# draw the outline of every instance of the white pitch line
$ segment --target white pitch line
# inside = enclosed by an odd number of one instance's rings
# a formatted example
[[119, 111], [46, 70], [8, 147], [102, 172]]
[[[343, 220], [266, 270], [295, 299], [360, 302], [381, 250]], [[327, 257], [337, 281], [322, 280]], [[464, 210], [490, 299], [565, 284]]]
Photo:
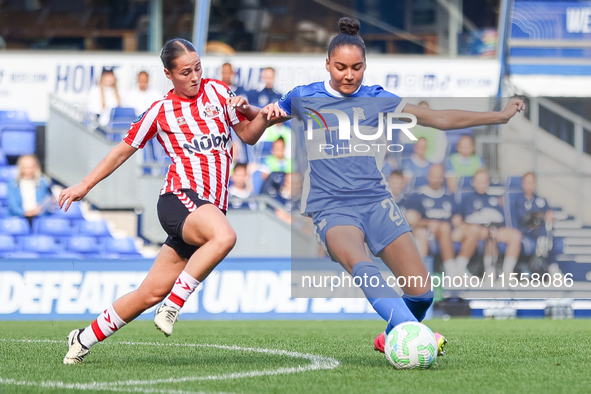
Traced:
[[[17, 381], [13, 379], [4, 379], [0, 377], [0, 383], [8, 385], [27, 386], [36, 386], [50, 388], [57, 388], [81, 390], [136, 392], [150, 394], [205, 394], [201, 392], [192, 392], [172, 390], [163, 390], [127, 386], [138, 386], [153, 385], [165, 383], [177, 383], [199, 381], [215, 381], [274, 375], [289, 374], [326, 369], [334, 369], [340, 365], [339, 361], [333, 358], [284, 350], [234, 346], [210, 344], [165, 343], [147, 342], [109, 342], [113, 345], [135, 345], [169, 347], [206, 347], [227, 350], [252, 352], [297, 358], [302, 358], [310, 361], [310, 365], [287, 368], [280, 368], [273, 370], [258, 370], [217, 375], [199, 376], [149, 380], [133, 380], [113, 382], [69, 383], [48, 381], [38, 382]], [[63, 343], [63, 341], [51, 340], [11, 339], [0, 339], [1, 342], [46, 343]]]

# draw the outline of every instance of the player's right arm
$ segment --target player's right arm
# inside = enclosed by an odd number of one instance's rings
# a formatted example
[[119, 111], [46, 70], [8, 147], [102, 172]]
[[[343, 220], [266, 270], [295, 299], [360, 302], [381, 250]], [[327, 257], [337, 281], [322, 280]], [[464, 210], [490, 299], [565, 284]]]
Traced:
[[81, 183], [65, 189], [61, 191], [58, 201], [60, 209], [65, 205], [65, 211], [67, 211], [72, 202], [81, 200], [95, 185], [107, 177], [119, 167], [138, 150], [123, 141], [108, 153], [106, 157], [83, 179]]

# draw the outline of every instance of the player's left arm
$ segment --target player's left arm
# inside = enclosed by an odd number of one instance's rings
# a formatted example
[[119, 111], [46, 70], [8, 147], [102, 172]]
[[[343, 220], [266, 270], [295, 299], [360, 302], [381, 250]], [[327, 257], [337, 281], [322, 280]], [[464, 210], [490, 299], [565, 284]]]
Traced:
[[286, 112], [275, 104], [269, 104], [263, 108], [252, 121], [242, 121], [233, 126], [236, 133], [241, 140], [246, 143], [252, 145], [256, 143], [264, 132], [269, 126], [272, 119], [276, 117], [282, 117], [286, 116]]
[[443, 130], [458, 129], [486, 125], [490, 125], [505, 124], [517, 113], [525, 109], [525, 104], [523, 100], [514, 98], [510, 100], [502, 111], [496, 111], [480, 112], [460, 110], [435, 110], [417, 105], [407, 104], [403, 110], [403, 112], [412, 114], [416, 116], [418, 124], [423, 126], [432, 127]]

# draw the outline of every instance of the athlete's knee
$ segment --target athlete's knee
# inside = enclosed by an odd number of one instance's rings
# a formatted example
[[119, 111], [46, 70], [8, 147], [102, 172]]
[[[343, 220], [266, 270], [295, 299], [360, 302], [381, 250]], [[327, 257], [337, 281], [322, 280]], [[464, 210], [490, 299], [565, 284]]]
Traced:
[[236, 243], [237, 237], [235, 231], [229, 226], [225, 231], [221, 231], [215, 234], [213, 238], [209, 241], [216, 245], [219, 250], [228, 253], [232, 250]]

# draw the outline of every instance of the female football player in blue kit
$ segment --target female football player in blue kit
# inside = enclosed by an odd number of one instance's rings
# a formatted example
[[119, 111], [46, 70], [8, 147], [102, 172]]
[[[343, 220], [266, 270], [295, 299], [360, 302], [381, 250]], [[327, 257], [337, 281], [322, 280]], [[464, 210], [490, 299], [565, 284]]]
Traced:
[[[421, 321], [432, 303], [433, 297], [429, 275], [410, 232], [410, 228], [397, 206], [388, 187], [375, 152], [354, 152], [341, 146], [337, 150], [321, 143], [325, 149], [310, 150], [311, 144], [319, 140], [306, 141], [309, 161], [302, 196], [302, 213], [312, 217], [318, 237], [332, 259], [338, 262], [353, 276], [378, 314], [388, 322], [387, 329], [374, 340], [375, 349], [383, 352], [385, 336], [397, 324], [408, 321]], [[297, 87], [281, 98], [278, 104], [288, 115], [302, 119], [304, 114], [321, 114], [305, 104], [314, 103], [311, 99], [340, 101], [364, 98], [380, 98], [374, 103], [385, 103], [386, 111], [378, 108], [382, 112], [402, 112], [414, 115], [420, 125], [444, 130], [505, 123], [525, 106], [522, 100], [512, 99], [501, 112], [477, 112], [454, 110], [436, 110], [409, 104], [378, 86], [364, 86], [362, 81], [366, 65], [364, 40], [358, 35], [359, 21], [353, 18], [342, 18], [339, 22], [339, 34], [333, 38], [329, 46], [326, 68], [330, 75], [330, 80]], [[409, 282], [401, 288], [405, 293], [402, 299], [386, 282], [366, 251], [365, 242], [374, 255], [382, 259], [396, 277], [422, 277], [422, 281]], [[371, 104], [362, 108], [348, 108], [358, 113], [356, 119], [367, 119], [369, 113], [377, 115], [376, 108]], [[440, 354], [446, 341], [441, 335], [436, 334]], [[322, 120], [335, 120], [334, 115], [325, 115]], [[331, 136], [326, 124], [326, 137]], [[325, 133], [317, 133], [322, 138]]]

